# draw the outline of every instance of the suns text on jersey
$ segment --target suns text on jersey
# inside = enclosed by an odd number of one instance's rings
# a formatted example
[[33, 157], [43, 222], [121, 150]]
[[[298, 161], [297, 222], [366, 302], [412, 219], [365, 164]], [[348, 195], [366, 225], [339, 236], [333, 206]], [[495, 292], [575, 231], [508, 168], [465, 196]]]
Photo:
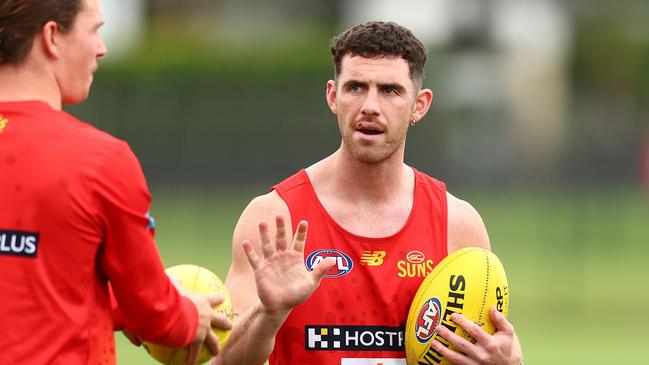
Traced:
[[420, 251], [415, 250], [408, 252], [405, 256], [405, 260], [401, 260], [397, 261], [397, 276], [401, 278], [410, 277], [408, 278], [421, 277], [426, 277], [433, 269], [435, 265], [434, 261], [430, 259], [426, 259], [425, 254]]
[[417, 277], [425, 277], [432, 271], [435, 266], [433, 260], [427, 260], [421, 263], [417, 264], [413, 264], [404, 260], [397, 261], [397, 267], [398, 271], [397, 276], [401, 278], [408, 277], [412, 278]]

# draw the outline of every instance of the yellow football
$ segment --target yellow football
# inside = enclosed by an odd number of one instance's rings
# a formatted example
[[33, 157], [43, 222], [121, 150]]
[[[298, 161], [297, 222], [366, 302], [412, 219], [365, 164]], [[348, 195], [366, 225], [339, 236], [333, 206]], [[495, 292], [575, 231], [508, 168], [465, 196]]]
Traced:
[[450, 320], [451, 313], [460, 313], [478, 325], [488, 333], [493, 334], [496, 329], [490, 318], [490, 308], [494, 306], [507, 318], [509, 303], [509, 290], [505, 271], [499, 259], [491, 251], [475, 247], [460, 249], [449, 255], [437, 265], [423, 281], [415, 295], [410, 308], [406, 324], [405, 337], [405, 349], [408, 364], [414, 365], [451, 364], [430, 346], [431, 341], [439, 341], [448, 347], [449, 343], [435, 332], [436, 327], [441, 324], [463, 338], [472, 339], [467, 333]]
[[[220, 294], [225, 297], [224, 302], [213, 308], [214, 312], [224, 314], [232, 321], [233, 313], [229, 292], [221, 280], [213, 273], [207, 269], [196, 265], [187, 264], [174, 266], [164, 270], [168, 275], [178, 279], [183, 287], [189, 291], [207, 295]], [[167, 365], [184, 365], [187, 357], [187, 348], [178, 349], [148, 342], [144, 342], [143, 346], [148, 353], [155, 359], [160, 362]], [[219, 339], [222, 348], [231, 332], [228, 330], [223, 330], [213, 329], [214, 333]], [[210, 360], [211, 354], [207, 348], [202, 346], [197, 364], [202, 364]]]

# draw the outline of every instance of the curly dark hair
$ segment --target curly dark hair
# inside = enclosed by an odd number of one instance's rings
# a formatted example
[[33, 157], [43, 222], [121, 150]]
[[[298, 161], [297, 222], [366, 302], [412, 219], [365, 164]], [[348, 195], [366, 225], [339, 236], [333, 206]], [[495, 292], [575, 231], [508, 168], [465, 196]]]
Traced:
[[83, 0], [0, 0], [0, 65], [12, 64], [19, 65], [24, 62], [32, 48], [34, 37], [48, 21], [55, 21], [63, 32], [71, 31], [77, 14], [81, 11]]
[[334, 60], [336, 78], [340, 75], [342, 58], [346, 55], [359, 56], [370, 58], [378, 58], [386, 56], [394, 56], [401, 57], [408, 62], [410, 75], [416, 86], [421, 87], [424, 77], [424, 69], [427, 58], [426, 50], [422, 43], [416, 38], [410, 30], [393, 22], [381, 22], [375, 21], [354, 26], [333, 38], [330, 50]]

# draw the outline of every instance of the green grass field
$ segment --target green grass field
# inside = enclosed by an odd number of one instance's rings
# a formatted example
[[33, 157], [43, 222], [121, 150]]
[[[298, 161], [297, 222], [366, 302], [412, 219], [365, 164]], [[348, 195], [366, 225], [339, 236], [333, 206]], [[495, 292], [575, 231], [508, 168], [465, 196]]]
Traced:
[[[506, 268], [511, 289], [510, 318], [516, 327], [523, 346], [526, 364], [649, 364], [646, 328], [649, 324], [649, 265], [649, 197], [633, 188], [606, 188], [601, 189], [549, 190], [470, 191], [452, 190], [454, 194], [470, 201], [480, 212], [490, 233], [493, 251], [498, 255]], [[224, 278], [229, 266], [232, 231], [241, 211], [253, 196], [263, 193], [263, 189], [226, 189], [219, 191], [170, 189], [158, 191], [154, 190], [153, 213], [156, 219], [158, 243], [165, 265], [193, 263], [205, 266]], [[119, 332], [116, 336], [119, 363], [123, 365], [156, 364], [142, 349], [133, 347]]]

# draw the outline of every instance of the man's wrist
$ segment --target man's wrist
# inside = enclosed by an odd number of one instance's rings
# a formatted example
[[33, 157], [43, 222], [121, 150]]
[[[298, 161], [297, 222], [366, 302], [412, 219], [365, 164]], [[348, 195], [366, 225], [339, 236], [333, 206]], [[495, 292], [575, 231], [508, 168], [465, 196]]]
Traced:
[[259, 300], [256, 305], [256, 311], [259, 315], [263, 316], [265, 321], [269, 321], [274, 324], [282, 325], [290, 313], [291, 309], [281, 310], [270, 310], [263, 305]]

